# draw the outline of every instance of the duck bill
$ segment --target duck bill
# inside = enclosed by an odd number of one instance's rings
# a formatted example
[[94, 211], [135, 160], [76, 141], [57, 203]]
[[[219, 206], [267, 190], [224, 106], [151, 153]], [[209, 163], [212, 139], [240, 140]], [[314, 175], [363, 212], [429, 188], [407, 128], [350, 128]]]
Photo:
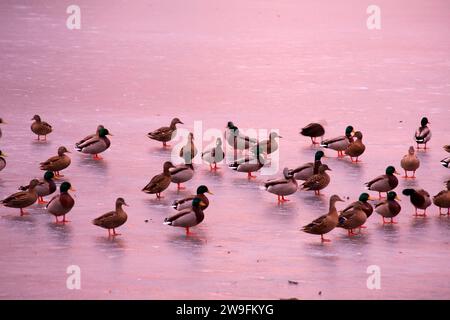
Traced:
[[378, 200], [374, 198], [370, 196], [369, 195], [368, 200], [373, 201]]
[[207, 193], [213, 195], [215, 194], [213, 193], [212, 192], [208, 190]]
[[124, 201], [123, 205], [129, 207], [131, 207], [126, 203]]
[[75, 190], [72, 186], [69, 190], [73, 191], [74, 193], [76, 190], [76, 188]]
[[0, 156], [7, 157], [8, 155], [7, 154], [2, 152], [0, 155]]
[[395, 170], [394, 174], [399, 175], [401, 174], [399, 173], [396, 171]]
[[110, 133], [106, 134], [109, 136], [113, 136], [114, 135]]
[[206, 208], [206, 204], [202, 201], [198, 204], [200, 204], [200, 206], [205, 206]]
[[395, 198], [396, 200], [401, 201], [400, 197], [397, 195]]

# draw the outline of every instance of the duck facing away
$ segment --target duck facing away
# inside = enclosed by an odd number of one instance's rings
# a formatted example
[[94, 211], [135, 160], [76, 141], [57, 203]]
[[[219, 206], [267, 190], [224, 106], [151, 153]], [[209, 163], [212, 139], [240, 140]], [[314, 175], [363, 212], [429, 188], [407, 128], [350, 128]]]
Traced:
[[[362, 193], [359, 197], [358, 201], [356, 201], [352, 203], [343, 210], [342, 209], [342, 213], [346, 213], [347, 212], [355, 209], [355, 206], [359, 206], [364, 212], [366, 214], [367, 220], [372, 214], [374, 209], [373, 209], [372, 205], [367, 201], [372, 200], [373, 200], [368, 193]], [[361, 228], [366, 228], [366, 227], [362, 225], [358, 227]]]
[[311, 141], [313, 145], [318, 144], [320, 143], [316, 141], [316, 138], [321, 138], [323, 137], [325, 133], [325, 129], [324, 128], [321, 124], [317, 123], [311, 123], [301, 129], [300, 134], [304, 136], [310, 137]]
[[[432, 203], [431, 198], [429, 193], [423, 189], [416, 189], [408, 188], [403, 190], [403, 194], [410, 197], [411, 202], [415, 208], [415, 216], [426, 216], [426, 210]], [[419, 209], [423, 210], [423, 214], [418, 214], [418, 209]]]
[[163, 143], [163, 147], [168, 147], [167, 142], [168, 142], [175, 136], [177, 128], [176, 125], [179, 124], [183, 124], [183, 122], [181, 122], [179, 118], [174, 118], [168, 127], [162, 127], [153, 131], [148, 133], [147, 136], [151, 139], [162, 142]]
[[379, 198], [381, 199], [382, 198], [381, 193], [390, 191], [396, 188], [398, 184], [398, 180], [396, 176], [393, 174], [399, 175], [399, 174], [393, 166], [388, 166], [386, 169], [385, 174], [377, 177], [366, 183], [364, 184], [366, 185], [368, 190], [374, 191], [378, 191], [379, 193]]
[[1, 171], [5, 168], [7, 163], [5, 157], [7, 157], [7, 155], [3, 152], [0, 149], [0, 171]]
[[[351, 142], [348, 146], [344, 151], [346, 155], [350, 156], [351, 162], [355, 162], [355, 163], [359, 162], [358, 158], [363, 154], [366, 148], [362, 141], [363, 136], [361, 132], [360, 131], [356, 131], [354, 135], [356, 139], [355, 141]], [[355, 160], [352, 159], [355, 158]]]
[[[54, 173], [50, 171], [46, 171], [44, 175], [43, 179], [38, 181], [40, 182], [38, 184], [35, 188], [36, 192], [38, 196], [38, 204], [43, 204], [48, 202], [44, 201], [43, 197], [51, 194], [55, 192], [57, 188], [55, 182], [53, 181], [54, 175]], [[25, 191], [29, 189], [31, 185], [25, 185], [27, 186], [23, 186], [19, 187], [19, 190]]]
[[337, 195], [332, 195], [330, 198], [329, 212], [325, 215], [323, 215], [302, 228], [304, 232], [321, 236], [321, 242], [330, 242], [331, 240], [323, 238], [323, 235], [331, 231], [338, 225], [339, 221], [339, 217], [338, 212], [335, 205], [337, 201], [344, 201]]
[[157, 199], [162, 198], [161, 193], [163, 191], [168, 188], [171, 182], [171, 177], [170, 168], [174, 168], [173, 164], [169, 161], [168, 161], [163, 164], [163, 172], [153, 177], [149, 183], [141, 190], [144, 192], [150, 194], [156, 194]]
[[[376, 212], [381, 215], [383, 220], [383, 224], [394, 224], [398, 223], [393, 220], [401, 211], [401, 207], [400, 204], [395, 200], [400, 200], [397, 195], [395, 191], [390, 191], [388, 192], [387, 193], [387, 199], [379, 203], [375, 206], [375, 212]], [[390, 222], [386, 222], [385, 219], [386, 218], [390, 219]]]
[[424, 148], [426, 151], [427, 147], [427, 144], [430, 140], [432, 135], [431, 131], [428, 126], [430, 123], [426, 117], [421, 118], [421, 125], [416, 131], [414, 137], [417, 144], [417, 149], [420, 149], [420, 145], [424, 144]]
[[[405, 174], [404, 179], [411, 178], [415, 178], [415, 174], [416, 170], [420, 167], [420, 161], [416, 154], [415, 150], [413, 146], [410, 146], [407, 155], [403, 156], [400, 163], [402, 168], [404, 169]], [[413, 175], [410, 177], [408, 175], [408, 171], [412, 171]]]
[[108, 129], [104, 128], [100, 128], [98, 134], [87, 140], [77, 145], [76, 148], [79, 152], [93, 155], [93, 160], [101, 160], [104, 159], [98, 155], [103, 152], [109, 148], [111, 144], [111, 142], [107, 136], [112, 136]]
[[39, 183], [39, 179], [34, 179], [30, 181], [29, 186], [27, 191], [22, 191], [15, 193], [4, 199], [0, 203], [7, 207], [16, 208], [20, 209], [20, 217], [29, 213], [23, 210], [25, 208], [34, 204], [38, 200], [38, 196], [36, 191], [36, 187]]
[[293, 174], [295, 179], [298, 180], [306, 180], [312, 176], [313, 175], [318, 173], [319, 172], [319, 168], [322, 164], [321, 160], [324, 156], [324, 152], [320, 150], [316, 152], [314, 158], [314, 162], [311, 162], [303, 164], [303, 165], [296, 168], [290, 170], [290, 174]]
[[195, 198], [200, 198], [204, 205], [202, 206], [201, 204], [201, 207], [204, 211], [209, 205], [209, 200], [205, 194], [206, 193], [213, 195], [213, 193], [209, 190], [207, 186], [203, 185], [202, 185], [197, 188], [196, 195], [189, 196], [185, 198], [179, 200], [175, 200], [172, 205], [173, 208], [178, 211], [189, 208], [192, 208], [192, 200]]
[[186, 188], [181, 185], [181, 184], [188, 181], [192, 179], [194, 175], [194, 169], [193, 164], [189, 162], [190, 160], [185, 164], [180, 164], [170, 168], [169, 170], [170, 172], [170, 179], [172, 183], [176, 183], [177, 185], [177, 190], [181, 190]]
[[58, 148], [58, 155], [50, 158], [49, 159], [45, 161], [40, 163], [40, 169], [43, 170], [47, 171], [51, 171], [55, 173], [55, 177], [64, 177], [59, 172], [67, 168], [71, 163], [71, 161], [70, 157], [65, 154], [67, 153], [71, 153], [63, 146], [62, 146]]
[[194, 136], [191, 132], [188, 135], [188, 140], [186, 144], [180, 150], [179, 156], [184, 159], [186, 163], [192, 163], [192, 161], [197, 154], [198, 153], [197, 149], [194, 144]]
[[208, 149], [203, 152], [202, 152], [201, 156], [203, 160], [209, 163], [211, 171], [219, 169], [216, 164], [219, 163], [224, 159], [225, 155], [222, 145], [222, 139], [217, 137], [216, 142], [216, 146], [212, 148]]
[[284, 168], [283, 173], [283, 178], [279, 179], [268, 180], [264, 185], [265, 190], [278, 196], [278, 203], [284, 202], [289, 200], [284, 198], [285, 196], [290, 195], [296, 192], [298, 188], [298, 184], [296, 179], [289, 172], [289, 168]]
[[331, 169], [326, 164], [322, 164], [319, 168], [319, 172], [318, 173], [313, 175], [305, 181], [302, 185], [302, 190], [306, 190], [309, 191], [313, 190], [315, 193], [315, 195], [320, 195], [320, 191], [328, 186], [330, 182], [330, 176], [325, 172], [327, 171], [331, 171]]
[[361, 228], [367, 220], [367, 216], [363, 209], [362, 205], [358, 201], [352, 205], [352, 208], [347, 208], [347, 210], [341, 212], [338, 219], [338, 223], [337, 227], [339, 227], [347, 230], [349, 236], [357, 235], [352, 231], [357, 228]]
[[450, 216], [450, 180], [449, 180], [445, 182], [446, 186], [446, 190], [441, 191], [433, 197], [433, 202], [438, 208], [439, 206], [439, 215], [446, 215], [442, 213], [442, 208], [447, 208], [447, 216]]
[[51, 133], [52, 131], [52, 126], [46, 122], [41, 120], [41, 117], [38, 115], [34, 115], [32, 119], [30, 120], [34, 120], [34, 121], [31, 126], [31, 131], [38, 136], [37, 140], [40, 141], [40, 136], [44, 136], [44, 141], [46, 141], [47, 135]]
[[[108, 236], [117, 236], [121, 234], [115, 232], [115, 229], [121, 226], [126, 223], [128, 217], [126, 212], [124, 211], [123, 206], [128, 206], [128, 205], [123, 198], [120, 197], [116, 199], [115, 210], [104, 214], [97, 218], [92, 221], [93, 224], [108, 230]], [[111, 232], [112, 229], [112, 234]]]
[[[66, 214], [70, 212], [73, 207], [75, 202], [71, 195], [70, 195], [68, 190], [75, 191], [69, 182], [63, 182], [60, 186], [60, 194], [53, 197], [46, 206], [47, 211], [51, 214], [55, 216], [55, 223], [66, 223], [71, 221], [66, 220]], [[58, 217], [63, 216], [63, 220], [59, 222]]]
[[347, 126], [345, 131], [345, 135], [334, 138], [323, 140], [320, 145], [322, 147], [332, 149], [338, 152], [338, 157], [343, 157], [344, 155], [343, 151], [344, 152], [347, 148], [353, 141], [353, 136], [354, 130], [352, 126]]
[[193, 227], [201, 223], [204, 219], [204, 213], [202, 207], [206, 206], [205, 205], [200, 198], [194, 198], [192, 201], [192, 207], [184, 209], [173, 215], [169, 217], [164, 220], [164, 224], [176, 227], [182, 227], [186, 229], [186, 235], [190, 234], [189, 228]]

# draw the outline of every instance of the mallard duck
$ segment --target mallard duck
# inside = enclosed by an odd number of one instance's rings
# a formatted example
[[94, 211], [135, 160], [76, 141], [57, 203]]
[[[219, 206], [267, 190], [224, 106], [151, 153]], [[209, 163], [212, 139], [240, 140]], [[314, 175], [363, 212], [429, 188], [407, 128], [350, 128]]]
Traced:
[[[426, 216], [426, 210], [432, 203], [431, 198], [429, 193], [423, 189], [416, 189], [408, 188], [403, 190], [403, 194], [410, 197], [411, 202], [415, 208], [415, 216]], [[418, 209], [424, 210], [423, 214], [418, 214]]]
[[6, 158], [7, 156], [7, 154], [6, 154], [0, 150], [0, 171], [1, 171], [5, 168], [7, 163], [6, 162], [5, 156]]
[[248, 176], [248, 179], [255, 178], [257, 178], [250, 173], [260, 170], [264, 165], [265, 161], [263, 157], [262, 157], [260, 153], [259, 148], [257, 148], [256, 151], [256, 155], [252, 154], [253, 155], [247, 155], [242, 158], [235, 161], [228, 166], [233, 170], [240, 172], [247, 172]]
[[312, 162], [306, 163], [301, 166], [298, 167], [289, 171], [290, 174], [293, 174], [295, 179], [298, 180], [306, 180], [315, 174], [318, 174], [320, 165], [322, 165], [321, 158], [324, 157], [324, 152], [320, 150], [316, 152], [314, 158], [314, 163]]
[[51, 171], [55, 173], [55, 177], [64, 177], [59, 172], [66, 168], [70, 165], [71, 161], [70, 157], [65, 154], [67, 153], [71, 153], [63, 146], [62, 146], [58, 148], [58, 155], [50, 158], [44, 162], [40, 162], [40, 169], [43, 170], [47, 171]]
[[[347, 147], [344, 152], [346, 155], [350, 156], [351, 160], [351, 162], [359, 162], [358, 157], [362, 155], [364, 152], [366, 147], [365, 146], [362, 141], [363, 136], [361, 132], [360, 131], [356, 131], [354, 135], [355, 136], [356, 140], [350, 143]], [[353, 160], [354, 156], [357, 159]]]
[[202, 152], [201, 156], [204, 161], [208, 162], [210, 166], [210, 170], [217, 170], [218, 168], [216, 164], [221, 162], [224, 158], [225, 154], [222, 147], [222, 139], [217, 137], [216, 142], [216, 146], [212, 148], [208, 149], [203, 152]]
[[[115, 210], [104, 214], [97, 218], [92, 221], [93, 224], [99, 226], [103, 228], [108, 229], [108, 236], [117, 236], [121, 234], [115, 232], [115, 228], [122, 226], [127, 220], [127, 213], [123, 210], [122, 206], [128, 206], [124, 199], [120, 197], [116, 199]], [[112, 229], [112, 234], [110, 233]]]
[[[387, 199], [375, 205], [375, 212], [376, 212], [381, 215], [383, 220], [383, 224], [395, 224], [398, 222], [394, 222], [393, 218], [399, 214], [401, 210], [401, 206], [400, 205], [396, 200], [400, 200], [397, 195], [395, 191], [390, 191], [388, 192], [387, 193]], [[384, 218], [390, 218], [390, 222], [386, 222]]]
[[450, 153], [450, 145], [444, 145], [443, 148], [446, 152]]
[[441, 209], [443, 208], [447, 208], [447, 216], [450, 216], [450, 180], [449, 180], [445, 182], [447, 190], [443, 190], [441, 191], [433, 197], [433, 203], [437, 206], [439, 207], [439, 213], [440, 215], [444, 215], [446, 214], [442, 214]]
[[259, 148], [261, 153], [270, 154], [278, 150], [279, 146], [276, 140], [276, 138], [283, 138], [276, 132], [270, 132], [268, 140], [264, 140], [257, 143], [255, 147]]
[[348, 211], [353, 210], [356, 205], [359, 205], [361, 208], [365, 213], [368, 219], [372, 214], [373, 210], [372, 204], [368, 203], [369, 200], [373, 200], [368, 193], [361, 193], [358, 200], [352, 203], [343, 210], [341, 211], [344, 213]]
[[443, 159], [440, 162], [444, 167], [449, 168], [450, 162], [450, 157], [447, 157]]
[[331, 195], [330, 200], [329, 212], [325, 215], [321, 216], [302, 228], [304, 232], [321, 236], [321, 242], [330, 242], [331, 240], [323, 238], [323, 235], [331, 231], [338, 225], [339, 221], [339, 216], [335, 204], [339, 201], [345, 202], [337, 195]]
[[71, 222], [66, 219], [66, 215], [73, 207], [75, 203], [74, 199], [72, 197], [68, 192], [70, 190], [75, 191], [69, 182], [63, 182], [60, 186], [60, 194], [53, 197], [46, 206], [47, 211], [51, 214], [54, 215], [56, 220], [55, 223], [60, 223], [58, 219], [59, 216], [63, 216], [63, 220], [60, 222], [62, 223]]
[[302, 128], [300, 134], [304, 136], [310, 137], [311, 141], [313, 145], [318, 144], [320, 143], [316, 142], [316, 138], [320, 137], [321, 138], [323, 137], [325, 133], [325, 129], [324, 128], [321, 124], [317, 123], [311, 123], [306, 126]]
[[205, 205], [201, 207], [204, 211], [209, 205], [209, 200], [205, 193], [214, 194], [210, 191], [209, 191], [208, 187], [204, 185], [202, 185], [197, 188], [197, 194], [179, 200], [175, 200], [172, 204], [172, 208], [179, 211], [184, 209], [191, 208], [192, 208], [192, 200], [194, 200], [194, 198], [200, 198], [204, 204]]
[[186, 144], [180, 150], [180, 154], [179, 152], [180, 157], [184, 159], [186, 163], [192, 163], [193, 158], [197, 155], [197, 149], [194, 144], [194, 136], [191, 132], [188, 135], [188, 140]]
[[405, 174], [404, 178], [409, 178], [408, 174], [408, 170], [413, 172], [413, 174], [410, 178], [415, 178], [415, 173], [417, 169], [418, 169], [420, 165], [420, 161], [416, 154], [415, 150], [413, 146], [410, 146], [407, 155], [403, 156], [400, 163], [405, 172]]
[[97, 129], [95, 134], [91, 134], [82, 139], [76, 143], [75, 144], [76, 148], [77, 148], [84, 143], [89, 140], [93, 138], [99, 137], [100, 135], [100, 131], [105, 128], [104, 127], [103, 125], [98, 125]]
[[186, 182], [192, 179], [194, 174], [194, 168], [192, 164], [192, 163], [187, 162], [189, 163], [181, 164], [177, 165], [169, 169], [171, 182], [177, 184], [177, 189], [180, 190], [185, 189], [185, 187], [181, 186], [181, 182], [182, 183]]
[[265, 190], [278, 196], [278, 203], [288, 201], [290, 200], [283, 198], [286, 196], [294, 193], [298, 190], [298, 185], [296, 180], [293, 175], [289, 174], [289, 169], [284, 167], [283, 174], [283, 178], [279, 179], [268, 180], [264, 185]]
[[233, 122], [229, 121], [227, 125], [225, 133], [225, 137], [229, 145], [234, 149], [236, 155], [237, 150], [241, 150], [248, 149], [252, 146], [254, 146], [258, 141], [255, 139], [241, 134], [239, 128], [234, 125]]
[[364, 184], [366, 185], [368, 190], [374, 191], [378, 191], [379, 193], [379, 198], [382, 199], [381, 192], [387, 192], [396, 188], [398, 184], [398, 180], [396, 176], [394, 176], [394, 174], [399, 175], [399, 174], [393, 166], [388, 166], [386, 169], [385, 174], [377, 177], [366, 183]]
[[361, 228], [366, 221], [367, 220], [367, 216], [362, 206], [359, 202], [354, 202], [351, 208], [347, 208], [347, 210], [340, 213], [338, 220], [339, 221], [337, 227], [339, 227], [347, 230], [349, 236], [357, 235], [352, 231], [357, 228]]
[[21, 217], [22, 216], [28, 213], [23, 210], [23, 209], [33, 204], [37, 201], [38, 197], [37, 193], [35, 189], [38, 184], [40, 180], [34, 179], [30, 181], [28, 191], [21, 191], [13, 194], [1, 201], [0, 203], [7, 207], [15, 208], [19, 208]]
[[38, 136], [37, 140], [39, 141], [40, 140], [40, 136], [44, 136], [44, 141], [46, 141], [46, 136], [52, 132], [52, 126], [46, 122], [42, 121], [40, 116], [35, 114], [31, 120], [35, 120], [34, 121], [31, 126], [31, 131], [37, 135]]
[[[0, 119], [0, 125], [2, 124], [6, 124], [6, 123], [1, 117]], [[2, 137], [2, 131], [0, 126], [0, 138]]]
[[320, 190], [325, 189], [323, 188], [327, 187], [330, 182], [330, 176], [325, 172], [327, 171], [331, 171], [331, 169], [326, 164], [322, 164], [319, 168], [319, 172], [318, 173], [313, 175], [305, 181], [302, 185], [302, 190], [308, 190], [306, 191], [314, 190], [314, 191], [316, 195], [320, 195]]
[[192, 207], [181, 210], [173, 216], [169, 217], [164, 220], [164, 224], [176, 227], [184, 227], [186, 230], [186, 235], [190, 234], [189, 228], [197, 225], [201, 223], [204, 219], [204, 213], [202, 207], [206, 206], [205, 205], [200, 198], [194, 198], [192, 201]]
[[432, 135], [431, 131], [427, 125], [430, 124], [430, 123], [426, 117], [421, 118], [421, 125], [416, 131], [414, 137], [417, 144], [417, 149], [420, 149], [420, 145], [424, 143], [424, 149], [427, 149], [427, 144], [430, 140]]
[[[39, 184], [35, 187], [36, 192], [38, 196], [38, 203], [40, 204], [47, 203], [47, 201], [44, 201], [43, 197], [51, 194], [55, 192], [56, 190], [56, 185], [54, 181], [53, 182], [54, 174], [52, 171], [46, 171], [42, 180], [39, 180]], [[31, 185], [27, 185], [25, 186], [21, 186], [20, 185], [19, 190], [25, 191], [29, 189]]]
[[345, 131], [345, 135], [330, 139], [323, 140], [320, 145], [322, 147], [332, 149], [337, 151], [338, 153], [338, 157], [343, 157], [344, 155], [343, 153], [346, 149], [353, 141], [353, 136], [352, 136], [354, 132], [352, 126], [347, 126]]
[[162, 127], [158, 129], [148, 133], [147, 136], [151, 139], [156, 140], [162, 142], [164, 147], [168, 147], [167, 142], [169, 142], [175, 135], [177, 128], [176, 129], [176, 124], [183, 124], [183, 122], [181, 122], [179, 118], [174, 118], [171, 122], [170, 126], [168, 127]]
[[174, 167], [172, 163], [170, 161], [166, 161], [163, 165], [163, 172], [153, 177], [149, 183], [141, 190], [144, 192], [150, 194], [156, 194], [156, 198], [161, 198], [161, 192], [165, 190], [170, 185], [171, 179], [171, 174], [169, 169]]
[[98, 134], [91, 138], [76, 146], [77, 151], [87, 154], [93, 155], [93, 160], [101, 160], [102, 158], [98, 154], [103, 152], [109, 148], [111, 144], [111, 142], [107, 136], [112, 136], [108, 129], [104, 128], [100, 128]]

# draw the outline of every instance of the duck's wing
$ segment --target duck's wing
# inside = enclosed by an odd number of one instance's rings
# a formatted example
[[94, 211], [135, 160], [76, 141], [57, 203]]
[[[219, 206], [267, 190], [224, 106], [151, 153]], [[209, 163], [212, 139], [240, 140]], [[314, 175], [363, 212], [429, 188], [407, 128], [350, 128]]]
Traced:
[[265, 187], [266, 189], [272, 186], [283, 184], [287, 184], [290, 180], [287, 180], [283, 178], [281, 179], [277, 179], [269, 180], [265, 183]]
[[94, 144], [99, 142], [100, 141], [100, 137], [94, 135], [93, 137], [80, 144], [77, 146], [77, 150], [79, 150], [79, 151]]
[[96, 137], [96, 134], [91, 134], [87, 136], [76, 143], [74, 144], [78, 147], [80, 145], [93, 138]]
[[344, 213], [348, 211], [352, 210], [357, 203], [358, 202], [354, 202], [352, 203], [346, 207], [346, 208], [342, 210], [342, 213]]
[[111, 212], [106, 213], [95, 219], [91, 222], [95, 225], [100, 225], [104, 223], [106, 221], [111, 219], [116, 213], [115, 211], [111, 211]]
[[338, 142], [343, 141], [348, 138], [345, 136], [341, 136], [337, 137], [323, 140], [324, 141], [320, 144], [322, 145], [326, 145]]
[[319, 226], [323, 223], [327, 216], [328, 215], [323, 215], [318, 218], [314, 220], [309, 224], [303, 227], [303, 229], [309, 229], [314, 228]]
[[142, 190], [143, 191], [147, 190], [150, 191], [154, 188], [156, 187], [160, 187], [164, 180], [165, 182], [165, 177], [163, 173], [162, 173], [153, 177], [150, 181]]
[[310, 162], [308, 163], [306, 163], [296, 168], [289, 171], [292, 174], [294, 174], [302, 171], [315, 165], [313, 164], [315, 163]]
[[44, 121], [41, 122], [42, 126], [43, 126], [50, 130], [52, 130], [52, 126], [48, 123]]
[[364, 184], [366, 185], [370, 188], [373, 184], [380, 181], [384, 179], [386, 177], [383, 175], [381, 175], [377, 177], [366, 183]]
[[52, 197], [50, 201], [46, 204], [45, 208], [48, 208], [50, 204], [59, 198], [59, 195], [56, 195]]
[[60, 161], [60, 156], [58, 155], [56, 156], [54, 156], [45, 161], [40, 163], [41, 166], [45, 166], [50, 165], [58, 161], [59, 159]]
[[172, 129], [169, 127], [160, 127], [160, 128], [148, 133], [148, 136], [151, 137], [159, 137], [167, 135], [172, 133]]
[[185, 165], [180, 165], [169, 169], [169, 172], [172, 174], [170, 175], [175, 175], [181, 172], [189, 169], [189, 167]]
[[171, 216], [167, 218], [165, 218], [164, 222], [169, 223], [171, 223], [176, 220], [192, 212], [191, 208], [186, 208]]
[[0, 202], [4, 204], [19, 204], [24, 201], [28, 199], [28, 195], [29, 195], [27, 191], [20, 191], [9, 196], [1, 201]]

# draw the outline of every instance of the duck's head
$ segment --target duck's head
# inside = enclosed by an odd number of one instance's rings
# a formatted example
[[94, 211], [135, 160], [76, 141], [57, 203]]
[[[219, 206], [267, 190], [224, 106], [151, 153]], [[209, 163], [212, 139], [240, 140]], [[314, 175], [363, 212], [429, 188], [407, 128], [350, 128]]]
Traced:
[[71, 153], [70, 150], [69, 152], [65, 146], [62, 146], [58, 148], [58, 155], [62, 156], [63, 155], [66, 153]]
[[180, 119], [176, 117], [177, 118], [173, 118], [171, 122], [171, 126], [175, 126], [177, 124], [184, 124]]
[[7, 124], [1, 117], [0, 119], [0, 124]]
[[269, 139], [272, 140], [278, 137], [278, 138], [282, 138], [282, 136], [281, 136], [276, 132], [271, 132], [269, 135]]
[[171, 163], [173, 162], [167, 161], [165, 163], [164, 161], [163, 168], [164, 172], [168, 171], [169, 169], [174, 167], [175, 166]]
[[330, 198], [330, 203], [334, 203], [339, 201], [342, 202], [346, 202], [337, 195], [332, 195]]
[[360, 131], [356, 131], [354, 134], [354, 138], [355, 136], [358, 140], [362, 140], [363, 136], [361, 132]]
[[69, 190], [74, 191], [75, 191], [72, 187], [70, 183], [68, 182], [63, 182], [60, 186], [60, 192], [63, 193], [67, 193]]
[[194, 134], [191, 132], [189, 132], [188, 137], [188, 141], [193, 141], [194, 139]]
[[195, 208], [197, 208], [201, 206], [206, 206], [206, 204], [199, 198], [194, 198], [192, 202], [192, 206]]
[[392, 175], [394, 174], [399, 175], [399, 174], [396, 170], [394, 166], [388, 166], [386, 169], [385, 173], [388, 175]]
[[368, 201], [369, 200], [373, 200], [368, 193], [362, 193], [359, 197], [359, 199], [358, 200], [364, 203]]
[[410, 196], [414, 194], [415, 192], [415, 190], [411, 188], [406, 188], [408, 189], [403, 189], [402, 193], [404, 194], [402, 195]]
[[202, 185], [198, 187], [197, 190], [197, 194], [202, 194], [207, 193], [212, 195], [214, 193], [210, 192], [210, 191], [207, 186], [203, 185]]
[[98, 125], [97, 128], [97, 133], [99, 133], [103, 128], [104, 130], [104, 126], [102, 125]]
[[291, 179], [293, 177], [289, 169], [290, 168], [285, 167], [283, 170], [283, 175], [285, 179]]
[[391, 191], [387, 193], [387, 200], [399, 200], [401, 199], [397, 196], [396, 192], [392, 191]]
[[322, 157], [324, 157], [324, 152], [320, 150], [318, 151], [316, 151], [315, 156], [315, 161], [317, 161], [321, 160]]
[[319, 168], [319, 172], [322, 173], [324, 173], [326, 171], [332, 171], [327, 164], [322, 164]]
[[427, 126], [427, 124], [431, 123], [429, 122], [427, 117], [423, 117], [421, 120], [421, 126], [423, 127]]
[[32, 119], [30, 119], [38, 122], [42, 121], [41, 120], [41, 119], [39, 115], [34, 115]]
[[109, 130], [103, 127], [101, 128], [100, 128], [99, 132], [99, 136], [101, 137], [112, 136], [112, 135], [109, 131]]
[[6, 154], [0, 150], [0, 157], [7, 157], [7, 154]]
[[216, 140], [216, 146], [219, 146], [217, 147], [222, 146], [222, 140], [219, 136]]
[[230, 129], [232, 129], [236, 127], [232, 121], [228, 121], [227, 126], [226, 127]]
[[122, 197], [120, 197], [116, 199], [116, 206], [122, 206], [120, 205], [129, 206]]
[[32, 179], [29, 184], [29, 189], [33, 189], [34, 188], [39, 184], [39, 180], [37, 179]]
[[44, 175], [44, 180], [48, 180], [46, 181], [53, 179], [54, 177], [54, 173], [50, 171], [46, 171]]
[[346, 127], [345, 134], [346, 136], [350, 136], [354, 133], [354, 129], [353, 126], [350, 125]]
[[414, 155], [415, 154], [415, 150], [414, 146], [410, 146], [408, 150], [408, 154], [410, 155]]

